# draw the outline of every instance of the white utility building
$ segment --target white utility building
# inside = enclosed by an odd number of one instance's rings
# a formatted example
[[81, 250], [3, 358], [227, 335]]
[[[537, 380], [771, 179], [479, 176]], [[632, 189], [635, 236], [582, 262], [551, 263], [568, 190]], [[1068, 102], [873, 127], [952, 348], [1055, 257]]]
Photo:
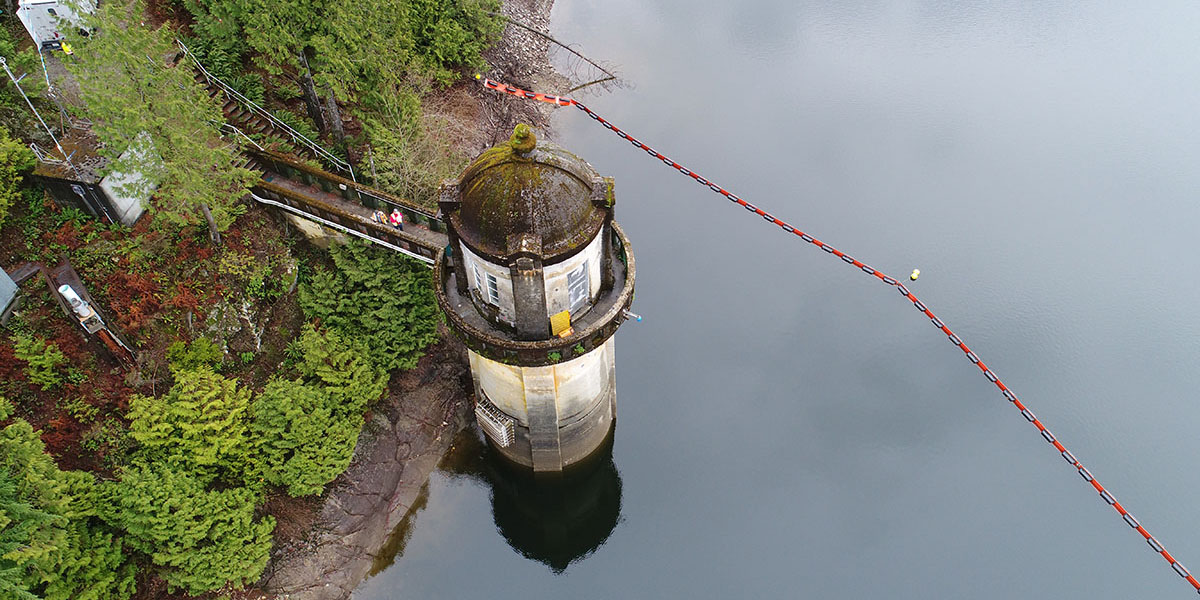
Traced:
[[[42, 49], [58, 49], [66, 39], [79, 33], [82, 29], [82, 21], [77, 10], [70, 5], [59, 0], [20, 0], [17, 12], [17, 16], [38, 47]], [[90, 15], [95, 9], [95, 4], [90, 0], [78, 0], [75, 4], [79, 11]]]

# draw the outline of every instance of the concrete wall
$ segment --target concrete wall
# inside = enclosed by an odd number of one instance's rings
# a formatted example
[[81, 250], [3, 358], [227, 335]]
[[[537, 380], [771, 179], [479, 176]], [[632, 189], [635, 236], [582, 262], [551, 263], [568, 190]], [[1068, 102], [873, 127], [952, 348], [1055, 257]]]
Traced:
[[349, 239], [347, 235], [334, 229], [325, 227], [321, 224], [288, 212], [283, 212], [285, 218], [312, 243], [318, 247], [328, 250], [332, 244], [345, 244]]
[[[136, 170], [127, 171], [113, 171], [100, 181], [100, 187], [117, 213], [115, 218], [127, 226], [132, 226], [143, 213], [144, 207], [158, 186], [147, 178], [144, 173]], [[121, 156], [120, 160], [134, 159], [144, 164], [158, 158], [148, 135], [142, 132]]]
[[0, 322], [6, 321], [9, 311], [17, 297], [18, 291], [18, 287], [12, 278], [2, 269], [0, 269]]
[[590, 243], [586, 248], [574, 256], [564, 261], [544, 267], [544, 273], [548, 316], [556, 314], [569, 308], [568, 274], [576, 269], [586, 261], [589, 273], [589, 301], [582, 307], [571, 314], [574, 319], [588, 309], [599, 294], [601, 282], [601, 262], [602, 240], [608, 233], [605, 227]]
[[499, 451], [517, 463], [532, 467], [537, 471], [556, 471], [582, 460], [594, 452], [606, 438], [615, 420], [615, 341], [610, 337], [605, 344], [578, 358], [554, 365], [541, 367], [515, 367], [496, 362], [468, 350], [468, 355], [476, 389], [515, 422], [516, 443]]
[[[580, 253], [563, 262], [547, 266], [543, 269], [546, 292], [547, 318], [569, 308], [568, 274], [587, 261], [589, 273], [589, 301], [580, 309], [571, 314], [573, 318], [586, 311], [599, 294], [601, 282], [601, 257], [603, 236], [607, 234], [603, 229]], [[479, 288], [486, 285], [485, 281], [475, 282], [474, 268], [478, 267], [481, 275], [491, 274], [496, 277], [499, 296], [498, 308], [501, 320], [511, 325], [516, 321], [511, 272], [508, 266], [492, 263], [474, 253], [460, 241], [459, 247], [465, 264], [469, 289], [478, 293], [486, 300], [488, 296], [487, 290]]]
[[472, 372], [479, 382], [480, 388], [497, 407], [523, 425], [528, 426], [527, 388], [533, 379], [551, 382], [555, 395], [556, 413], [563, 422], [590, 409], [605, 387], [608, 377], [608, 370], [614, 366], [614, 341], [611, 337], [605, 344], [580, 357], [550, 366], [538, 367], [520, 367], [503, 364], [483, 357], [473, 352], [468, 352]]

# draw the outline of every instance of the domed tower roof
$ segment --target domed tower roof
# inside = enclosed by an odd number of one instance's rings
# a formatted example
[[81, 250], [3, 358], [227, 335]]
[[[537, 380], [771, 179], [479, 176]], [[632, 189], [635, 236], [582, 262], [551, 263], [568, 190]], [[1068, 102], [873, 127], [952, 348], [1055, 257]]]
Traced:
[[602, 177], [584, 160], [552, 144], [539, 142], [527, 126], [519, 124], [508, 142], [491, 148], [478, 157], [465, 169], [456, 186], [450, 186], [448, 199], [459, 204], [445, 215], [459, 237], [470, 249], [494, 262], [504, 264], [519, 254], [537, 256], [545, 263], [554, 263], [569, 257], [585, 247], [599, 232], [612, 208], [612, 181]]

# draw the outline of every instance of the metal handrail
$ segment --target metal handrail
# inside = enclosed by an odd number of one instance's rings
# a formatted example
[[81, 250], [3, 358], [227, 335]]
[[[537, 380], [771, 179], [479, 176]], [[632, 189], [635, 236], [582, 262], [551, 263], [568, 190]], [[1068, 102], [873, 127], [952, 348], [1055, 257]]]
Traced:
[[277, 118], [267, 110], [251, 100], [212, 74], [201, 64], [199, 60], [181, 40], [175, 39], [182, 50], [193, 62], [207, 81], [218, 86], [229, 96], [249, 109], [260, 117], [268, 120], [271, 124], [287, 133], [293, 140], [305, 146], [319, 156], [338, 168], [348, 173], [353, 181], [357, 181], [352, 165], [348, 162], [341, 159]]
[[300, 209], [263, 197], [251, 192], [250, 195], [252, 199], [260, 203], [277, 207], [306, 219], [314, 221], [343, 232], [366, 240], [423, 262], [432, 267], [434, 259], [416, 253], [366, 234]]
[[219, 124], [221, 130], [230, 132], [242, 138], [260, 150], [265, 151], [263, 147], [239, 128], [227, 122]]

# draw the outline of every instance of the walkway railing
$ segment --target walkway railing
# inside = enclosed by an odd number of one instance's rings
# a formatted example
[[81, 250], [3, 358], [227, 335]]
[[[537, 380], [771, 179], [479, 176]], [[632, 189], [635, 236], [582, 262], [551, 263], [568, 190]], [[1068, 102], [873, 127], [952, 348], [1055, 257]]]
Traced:
[[184, 54], [189, 57], [206, 81], [222, 90], [225, 95], [259, 117], [271, 123], [273, 127], [287, 134], [294, 142], [303, 146], [334, 167], [349, 175], [351, 181], [357, 181], [352, 165], [294, 129], [276, 117], [269, 111], [251, 100], [208, 71], [199, 60], [187, 47], [183, 42], [177, 39], [176, 42]]
[[432, 265], [438, 253], [445, 244], [444, 236], [435, 243], [426, 242], [415, 236], [383, 224], [376, 223], [365, 217], [348, 214], [343, 210], [269, 182], [264, 181], [257, 184], [250, 196], [257, 202], [277, 207], [293, 214], [345, 233], [362, 238]]
[[416, 203], [338, 176], [297, 161], [287, 156], [268, 150], [256, 150], [248, 148], [243, 151], [260, 163], [265, 170], [273, 172], [283, 177], [318, 188], [326, 192], [338, 195], [348, 201], [373, 209], [383, 210], [390, 213], [393, 208], [404, 214], [405, 222], [419, 225], [433, 231], [442, 233], [446, 231], [444, 223], [438, 219], [436, 212]]

